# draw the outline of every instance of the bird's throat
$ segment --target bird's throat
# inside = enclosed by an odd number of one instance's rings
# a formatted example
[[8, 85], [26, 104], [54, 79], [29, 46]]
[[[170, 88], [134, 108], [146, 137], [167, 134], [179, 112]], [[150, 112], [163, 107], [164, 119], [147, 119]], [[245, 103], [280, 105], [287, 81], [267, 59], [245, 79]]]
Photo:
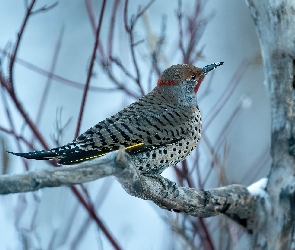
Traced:
[[200, 76], [198, 80], [197, 79], [197, 83], [195, 87], [194, 88], [194, 93], [197, 93], [198, 90], [204, 78], [205, 77]]

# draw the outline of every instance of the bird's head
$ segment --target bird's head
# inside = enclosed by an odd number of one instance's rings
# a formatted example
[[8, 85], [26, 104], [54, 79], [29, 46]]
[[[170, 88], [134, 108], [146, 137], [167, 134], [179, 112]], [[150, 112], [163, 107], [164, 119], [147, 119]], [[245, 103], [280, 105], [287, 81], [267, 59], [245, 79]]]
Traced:
[[219, 66], [223, 64], [223, 62], [218, 62], [206, 66], [202, 68], [199, 68], [192, 65], [184, 64], [173, 65], [165, 70], [160, 77], [157, 83], [157, 86], [169, 92], [172, 92], [175, 97], [181, 101], [186, 103], [187, 102], [196, 101], [196, 94], [206, 74]]

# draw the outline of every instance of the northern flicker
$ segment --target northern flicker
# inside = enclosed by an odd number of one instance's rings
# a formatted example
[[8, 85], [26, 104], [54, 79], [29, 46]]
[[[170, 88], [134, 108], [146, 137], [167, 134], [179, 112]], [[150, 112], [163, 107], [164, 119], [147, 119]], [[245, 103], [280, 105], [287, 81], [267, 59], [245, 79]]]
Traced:
[[43, 160], [58, 159], [60, 164], [67, 165], [74, 164], [96, 158], [104, 155], [111, 151], [118, 150], [120, 145], [124, 145], [126, 150], [131, 156], [131, 158], [136, 168], [145, 173], [161, 173], [164, 169], [185, 159], [192, 151], [196, 146], [201, 136], [201, 115], [198, 107], [196, 94], [205, 75], [210, 71], [223, 64], [223, 62], [218, 62], [206, 66], [201, 69], [191, 65], [184, 64], [174, 65], [165, 70], [160, 77], [155, 88], [149, 93], [111, 117], [104, 120], [95, 125], [79, 136], [73, 141], [63, 146], [49, 150], [36, 151], [27, 153], [12, 153], [29, 159]]

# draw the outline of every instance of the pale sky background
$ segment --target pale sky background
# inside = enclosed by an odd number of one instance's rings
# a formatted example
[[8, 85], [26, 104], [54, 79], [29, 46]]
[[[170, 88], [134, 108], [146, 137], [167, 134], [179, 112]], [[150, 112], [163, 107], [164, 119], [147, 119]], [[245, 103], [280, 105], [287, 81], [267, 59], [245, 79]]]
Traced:
[[[247, 175], [263, 151], [268, 150], [270, 143], [270, 114], [269, 101], [263, 83], [263, 71], [254, 24], [244, 0], [209, 0], [205, 8], [205, 15], [213, 15], [204, 33], [199, 47], [205, 46], [203, 59], [196, 64], [200, 67], [214, 62], [225, 61], [224, 65], [215, 71], [210, 93], [199, 104], [204, 121], [242, 61], [246, 59], [252, 62], [234, 93], [212, 124], [206, 129], [212, 145], [218, 144], [217, 139], [226, 121], [240, 101], [244, 100], [245, 106], [233, 122], [226, 140], [229, 151], [226, 168], [230, 181], [247, 185], [265, 175], [269, 165], [268, 161], [249, 179]], [[62, 0], [54, 9], [42, 14], [35, 15], [30, 19], [21, 44], [18, 57], [49, 71], [55, 46], [62, 27], [64, 32], [60, 51], [54, 74], [85, 84], [87, 71], [94, 40], [84, 1]], [[71, 240], [88, 215], [80, 205], [75, 220], [68, 231], [72, 210], [77, 205], [77, 201], [67, 187], [42, 190], [36, 192], [41, 201], [37, 204], [32, 194], [20, 195], [8, 195], [0, 198], [0, 249], [21, 249], [21, 242], [15, 228], [15, 214], [24, 211], [19, 224], [24, 228], [29, 228], [36, 207], [38, 207], [35, 232], [30, 239], [30, 249], [48, 249], [48, 241], [55, 234], [53, 249], [69, 249]], [[98, 214], [124, 249], [172, 249], [169, 240], [171, 236], [169, 226], [161, 219], [168, 213], [162, 210], [149, 201], [142, 200], [129, 196], [113, 178], [106, 178], [87, 184], [93, 201], [98, 201], [104, 196], [103, 204], [95, 203]], [[83, 91], [69, 87], [53, 80], [39, 129], [48, 141], [54, 146], [50, 137], [53, 132], [57, 108], [62, 107], [63, 122], [72, 117], [72, 122], [63, 139], [64, 144], [73, 139]], [[114, 113], [135, 100], [118, 93], [105, 93], [91, 92], [88, 96], [81, 132]], [[31, 117], [35, 120], [46, 78], [16, 63], [15, 72], [15, 79], [17, 94]], [[0, 1], [0, 48], [2, 49], [10, 42], [14, 42], [25, 12], [23, 0]], [[178, 30], [175, 15], [177, 1], [159, 1], [154, 3], [148, 12], [148, 16], [152, 32], [158, 35], [161, 29], [161, 19], [164, 13], [167, 17], [167, 50], [173, 52], [168, 46], [174, 45]], [[102, 233], [92, 223], [78, 249], [113, 249]], [[127, 37], [124, 32], [117, 29], [115, 50], [123, 58], [128, 58]], [[113, 87], [96, 64], [95, 69], [96, 77], [92, 79], [90, 86]], [[19, 173], [24, 171], [21, 159], [11, 156], [9, 173]], [[107, 34], [112, 5], [109, 0], [106, 7], [106, 17], [103, 23], [101, 37], [106, 38]], [[16, 150], [14, 139], [0, 133], [8, 142], [9, 150]], [[129, 14], [137, 12], [138, 1], [129, 1]], [[49, 167], [47, 163], [31, 161], [31, 168]], [[209, 155], [201, 148], [200, 162], [205, 165]], [[137, 30], [138, 38], [144, 38], [143, 24], [140, 20]], [[17, 113], [12, 114], [20, 132], [23, 124]], [[194, 1], [183, 1], [184, 10], [189, 11]], [[166, 66], [179, 63], [180, 57], [171, 55], [172, 60]], [[174, 179], [174, 173], [170, 170], [165, 170], [164, 176]], [[5, 117], [3, 106], [0, 98], [0, 117]], [[210, 188], [218, 186], [213, 180], [206, 185]], [[6, 118], [0, 121], [1, 126], [8, 127]], [[101, 4], [97, 1], [96, 12], [98, 17]], [[139, 66], [146, 67], [143, 59]], [[56, 1], [45, 1], [48, 5]], [[144, 5], [149, 1], [140, 1]], [[37, 6], [42, 5], [40, 0]], [[26, 201], [21, 200], [26, 196]]]

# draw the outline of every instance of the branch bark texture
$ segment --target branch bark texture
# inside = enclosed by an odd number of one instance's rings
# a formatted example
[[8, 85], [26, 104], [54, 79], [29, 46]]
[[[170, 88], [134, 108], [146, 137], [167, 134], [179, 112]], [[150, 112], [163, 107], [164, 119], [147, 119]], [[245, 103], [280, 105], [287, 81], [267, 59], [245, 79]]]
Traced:
[[248, 191], [246, 187], [239, 185], [231, 185], [210, 190], [198, 190], [191, 188], [179, 187], [173, 182], [159, 175], [144, 175], [136, 169], [129, 159], [129, 155], [123, 149], [118, 152], [113, 152], [104, 157], [89, 161], [73, 166], [31, 171], [23, 174], [13, 175], [6, 175], [0, 176], [0, 194], [4, 194], [33, 191], [46, 187], [55, 187], [65, 185], [71, 185], [83, 183], [108, 176], [114, 175], [129, 194], [143, 199], [150, 200], [162, 208], [178, 212], [182, 212], [193, 216], [204, 217], [214, 216], [222, 213], [234, 219], [245, 226], [249, 226], [245, 222], [248, 218], [253, 216], [255, 204], [255, 199]]

